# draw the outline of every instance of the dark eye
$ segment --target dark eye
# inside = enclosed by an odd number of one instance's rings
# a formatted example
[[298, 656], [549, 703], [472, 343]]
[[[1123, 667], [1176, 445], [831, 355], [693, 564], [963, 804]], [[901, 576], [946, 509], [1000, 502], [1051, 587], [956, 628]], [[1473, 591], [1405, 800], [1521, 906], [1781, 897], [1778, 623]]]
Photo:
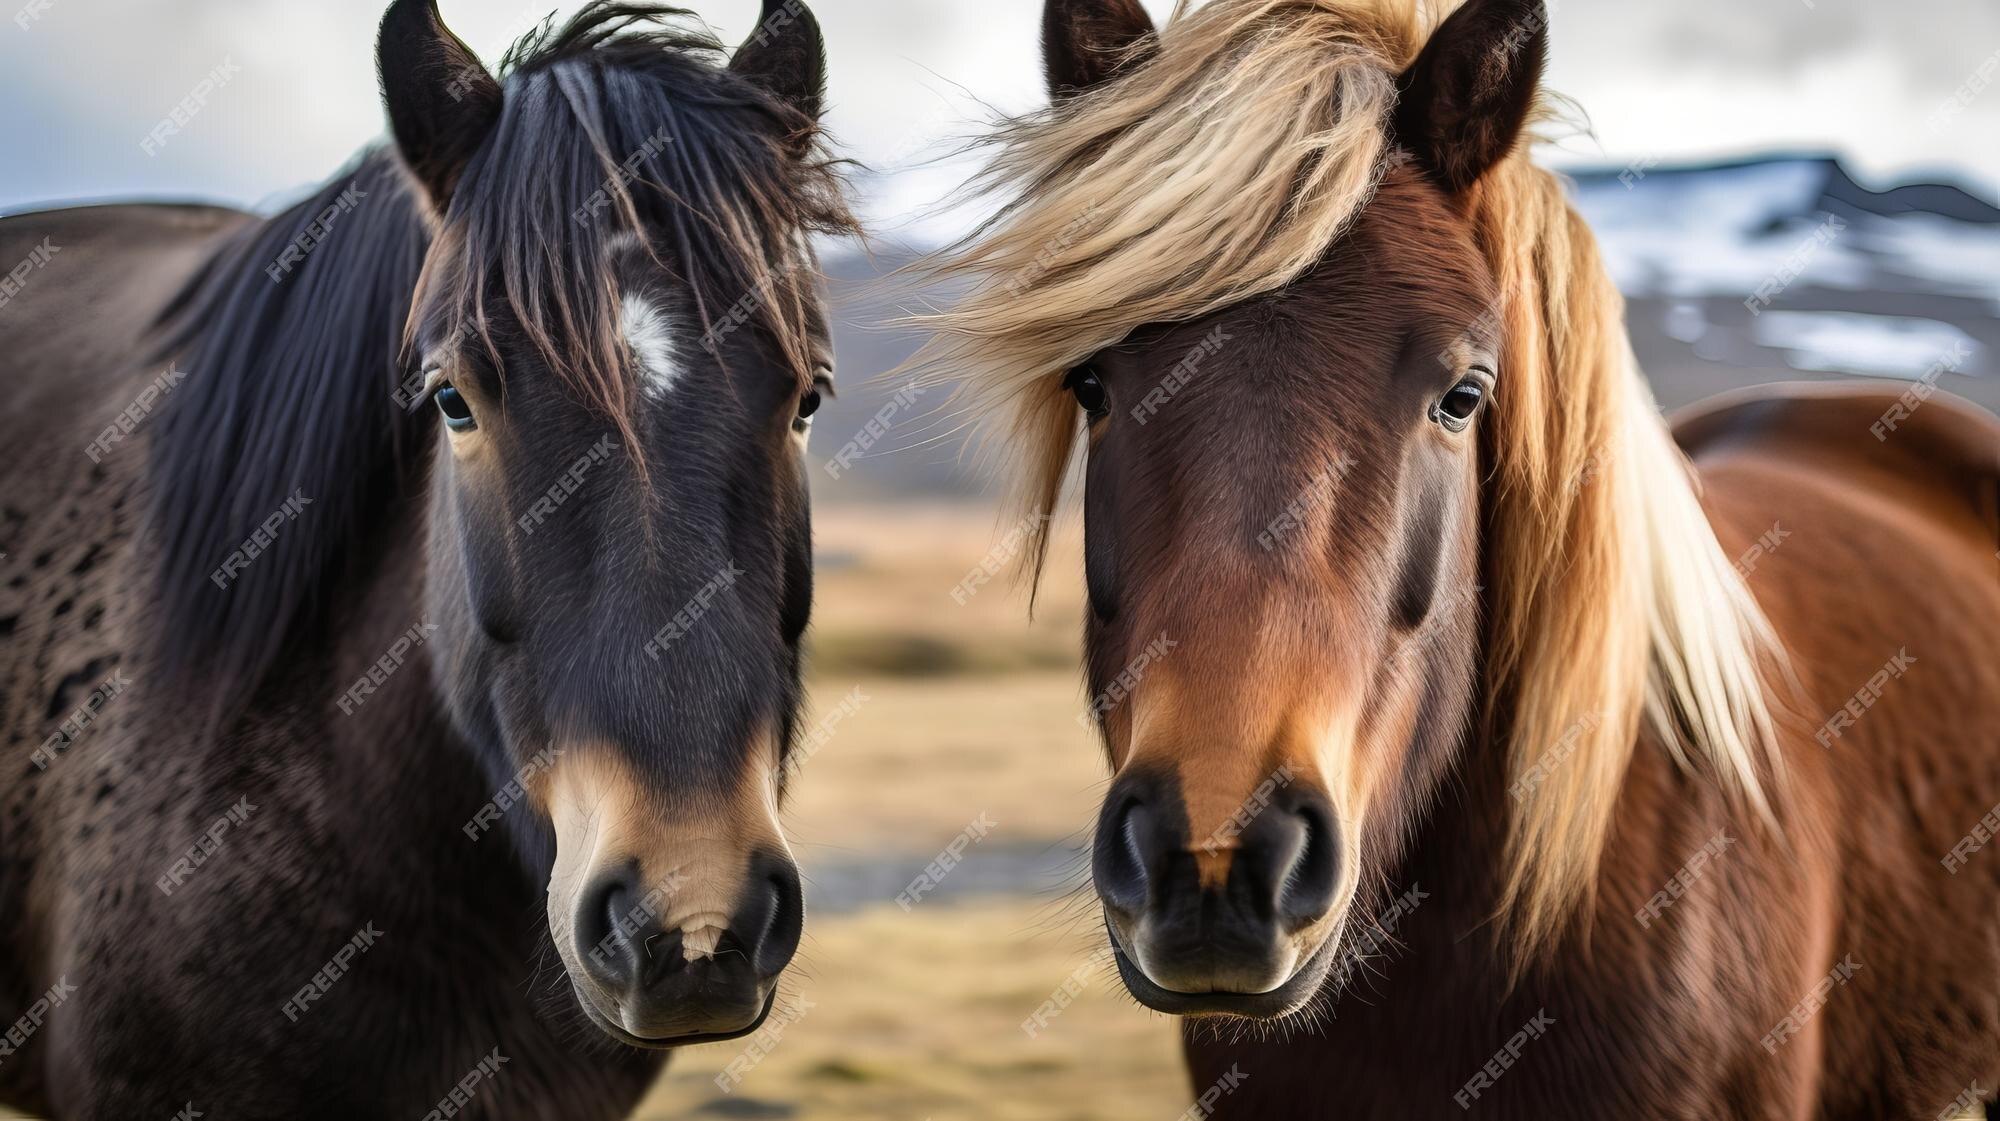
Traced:
[[1477, 411], [1485, 396], [1485, 385], [1477, 379], [1467, 378], [1456, 385], [1439, 400], [1432, 410], [1432, 418], [1453, 432], [1464, 431]]
[[1072, 392], [1081, 408], [1093, 420], [1105, 414], [1108, 408], [1108, 396], [1097, 372], [1091, 366], [1081, 366], [1072, 370], [1065, 380], [1065, 386]]
[[796, 434], [804, 434], [810, 429], [812, 416], [818, 411], [826, 397], [832, 395], [831, 369], [823, 366], [816, 372], [810, 387], [799, 399], [792, 429]]
[[446, 384], [435, 391], [434, 398], [448, 428], [457, 431], [471, 430], [477, 426], [468, 404], [456, 388]]

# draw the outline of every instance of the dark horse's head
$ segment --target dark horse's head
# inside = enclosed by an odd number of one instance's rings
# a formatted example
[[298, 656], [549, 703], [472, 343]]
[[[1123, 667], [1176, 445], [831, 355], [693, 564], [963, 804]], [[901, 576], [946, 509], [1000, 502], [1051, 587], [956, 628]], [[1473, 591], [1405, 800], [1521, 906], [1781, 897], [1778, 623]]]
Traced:
[[739, 1033], [758, 1023], [802, 933], [801, 882], [776, 821], [782, 763], [800, 693], [800, 645], [811, 603], [808, 509], [801, 450], [830, 360], [805, 237], [834, 205], [810, 152], [823, 80], [818, 28], [800, 4], [777, 5], [725, 70], [708, 62], [700, 44], [667, 32], [614, 34], [630, 17], [615, 6], [591, 10], [494, 80], [421, 0], [403, 0], [383, 20], [380, 50], [384, 93], [400, 154], [430, 201], [438, 225], [412, 311], [409, 350], [437, 419], [427, 603], [448, 639], [440, 677], [456, 724], [528, 776], [528, 793], [555, 830], [548, 904], [552, 933], [586, 1011], [617, 1039], [652, 1044]]
[[[476, 749], [497, 797], [465, 824], [460, 844], [511, 834], [531, 867], [546, 872], [548, 927], [582, 1008], [607, 1034], [630, 1045], [663, 1046], [740, 1034], [759, 1024], [802, 933], [801, 881], [775, 816], [801, 695], [800, 646], [811, 603], [809, 517], [802, 448], [831, 364], [810, 235], [850, 226], [816, 133], [824, 64], [818, 25], [799, 2], [768, 3], [755, 34], [728, 59], [711, 39], [680, 29], [676, 10], [601, 3], [513, 48], [497, 80], [442, 23], [432, 0], [397, 0], [382, 21], [378, 62], [396, 153], [365, 160], [346, 194], [327, 188], [318, 242], [280, 261], [269, 287], [309, 298], [330, 321], [347, 312], [389, 325], [394, 378], [371, 372], [357, 415], [385, 415], [384, 436], [427, 464], [420, 605], [434, 683], [456, 734]], [[338, 479], [340, 462], [307, 468], [308, 513], [361, 537], [374, 516], [361, 483]], [[251, 601], [220, 593], [215, 613], [242, 612]]]
[[[1276, 1018], [1304, 1008], [1352, 950], [1436, 801], [1486, 768], [1528, 767], [1576, 722], [1577, 761], [1547, 768], [1548, 787], [1502, 819], [1476, 900], [1517, 905], [1531, 940], [1584, 891], [1647, 688], [1647, 594], [1660, 594], [1654, 634], [1698, 633], [1686, 616], [1737, 601], [1687, 594], [1669, 581], [1720, 558], [1625, 349], [1617, 299], [1555, 182], [1520, 153], [1547, 46], [1540, 0], [1469, 0], [1427, 35], [1416, 4], [1357, 0], [1210, 0], [1156, 31], [1136, 0], [1047, 0], [1043, 44], [1053, 106], [1000, 127], [985, 185], [1011, 196], [996, 218], [943, 256], [943, 272], [983, 280], [933, 323], [941, 333], [918, 363], [961, 378], [1014, 421], [1008, 442], [1029, 464], [1028, 504], [1052, 508], [1079, 437], [1085, 445], [1086, 676], [1115, 775], [1097, 823], [1093, 873], [1125, 981], [1142, 1002], [1166, 1011]], [[1516, 755], [1463, 752], [1502, 695]], [[1709, 551], [1674, 569], [1647, 570], [1663, 539]], [[1657, 697], [1704, 676], [1668, 664]]]

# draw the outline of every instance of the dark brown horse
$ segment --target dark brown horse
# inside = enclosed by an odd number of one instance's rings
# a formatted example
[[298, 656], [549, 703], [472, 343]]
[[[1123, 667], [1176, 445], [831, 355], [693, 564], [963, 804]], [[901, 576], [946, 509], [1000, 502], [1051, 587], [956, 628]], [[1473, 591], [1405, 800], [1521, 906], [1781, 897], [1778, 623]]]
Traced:
[[1701, 409], [1669, 433], [1629, 352], [1619, 299], [1556, 178], [1530, 164], [1523, 135], [1537, 115], [1548, 25], [1541, 0], [1471, 0], [1430, 31], [1411, 2], [1213, 0], [1155, 30], [1135, 0], [1049, 0], [1043, 25], [1052, 107], [1000, 127], [985, 184], [1008, 198], [996, 218], [943, 256], [943, 271], [975, 280], [924, 356], [1009, 412], [1008, 444], [1030, 465], [1026, 502], [1050, 509], [1083, 438], [1087, 673], [1114, 774], [1097, 828], [1094, 877], [1123, 981], [1143, 1004], [1182, 1015], [1198, 1115], [1238, 1118], [1932, 1118], [2000, 1087], [2000, 852], [1990, 851], [2000, 799], [2000, 422], [1939, 394], [1877, 435], [1901, 388], [1771, 389]]
[[53, 1118], [282, 1117], [625, 1117], [661, 1067], [665, 1047], [746, 1033], [762, 1021], [801, 933], [800, 881], [775, 817], [800, 697], [800, 641], [812, 602], [807, 492], [799, 448], [826, 373], [825, 328], [806, 235], [850, 224], [816, 134], [823, 62], [818, 27], [796, 0], [776, 4], [733, 59], [666, 9], [599, 4], [517, 46], [496, 80], [422, 0], [397, 0], [382, 23], [379, 66], [395, 140], [274, 218], [199, 207], [117, 206], [24, 215], [0, 222], [0, 259], [41, 258], [1, 307], [0, 727], [8, 757], [0, 807], [0, 1100]]

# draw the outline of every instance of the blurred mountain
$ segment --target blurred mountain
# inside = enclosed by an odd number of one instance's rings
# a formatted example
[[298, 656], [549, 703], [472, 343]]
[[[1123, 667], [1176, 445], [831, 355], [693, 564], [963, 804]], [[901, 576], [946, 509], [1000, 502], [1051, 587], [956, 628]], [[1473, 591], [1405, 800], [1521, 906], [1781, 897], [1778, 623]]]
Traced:
[[[1566, 169], [1576, 206], [1596, 231], [1608, 267], [1625, 295], [1633, 346], [1663, 405], [1670, 408], [1737, 386], [1779, 380], [1865, 376], [1930, 381], [2000, 412], [2000, 212], [1984, 189], [1944, 181], [1864, 186], [1831, 155], [1782, 155], [1712, 164]], [[919, 335], [884, 323], [937, 298], [892, 275], [911, 260], [908, 252], [880, 251], [873, 258], [850, 254], [831, 258], [841, 393], [818, 417], [812, 448], [819, 494], [835, 501], [921, 495], [965, 497], [981, 493], [984, 480], [965, 452], [965, 417], [950, 410], [943, 389], [911, 397], [906, 380], [879, 377], [911, 355]]]
[[1665, 404], [1678, 404], [1746, 382], [1805, 377], [1864, 376], [1930, 380], [1996, 408], [2000, 403], [2000, 209], [1957, 183], [1904, 183], [1876, 190], [1859, 183], [1831, 156], [1789, 156], [1706, 165], [1573, 170], [1574, 202], [1595, 229], [1611, 272], [1628, 298], [1628, 325], [1637, 351]]

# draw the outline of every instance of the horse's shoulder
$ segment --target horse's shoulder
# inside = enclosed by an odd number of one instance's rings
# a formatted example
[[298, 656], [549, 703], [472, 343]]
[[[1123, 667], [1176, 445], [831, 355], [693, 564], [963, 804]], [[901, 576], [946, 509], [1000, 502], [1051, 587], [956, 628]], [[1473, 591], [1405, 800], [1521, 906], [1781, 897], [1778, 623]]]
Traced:
[[1754, 451], [1795, 461], [1802, 457], [1822, 466], [1843, 463], [1891, 471], [1906, 477], [1913, 471], [1928, 473], [1984, 510], [2000, 484], [2000, 418], [1970, 401], [1925, 383], [1856, 381], [1825, 383], [1781, 383], [1747, 388], [1697, 402], [1672, 416], [1673, 436], [1695, 462], [1723, 452]]

